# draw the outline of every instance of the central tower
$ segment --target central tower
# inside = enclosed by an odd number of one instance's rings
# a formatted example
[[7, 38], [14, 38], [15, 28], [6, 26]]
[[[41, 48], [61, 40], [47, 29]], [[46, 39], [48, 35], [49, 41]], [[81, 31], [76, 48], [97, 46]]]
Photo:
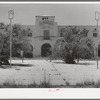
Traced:
[[56, 39], [58, 35], [58, 31], [57, 24], [55, 21], [55, 16], [36, 16], [35, 29], [34, 35], [35, 43], [35, 55], [38, 56], [46, 56], [51, 53], [51, 49], [52, 49], [55, 43]]

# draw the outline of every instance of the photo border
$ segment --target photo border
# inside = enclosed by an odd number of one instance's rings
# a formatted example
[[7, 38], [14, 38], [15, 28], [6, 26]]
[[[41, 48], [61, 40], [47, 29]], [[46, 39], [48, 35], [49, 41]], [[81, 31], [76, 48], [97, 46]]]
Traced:
[[[61, 99], [76, 100], [74, 99], [78, 100], [77, 99], [81, 100], [92, 99], [92, 100], [99, 99], [100, 97], [100, 89], [92, 88], [93, 89], [89, 88], [90, 89], [86, 88], [85, 89], [77, 88], [72, 88], [74, 89], [70, 88], [46, 88], [47, 89], [41, 88], [42, 89], [38, 88], [21, 88], [23, 89], [17, 88], [18, 89], [14, 88], [5, 88], [7, 89], [3, 88], [3, 90], [1, 87], [0, 92], [0, 99], [8, 100], [11, 99], [9, 100], [13, 99], [14, 100], [16, 97], [16, 100], [19, 99], [17, 100], [28, 99], [26, 100], [37, 99], [39, 100], [44, 99], [57, 99], [61, 100], [59, 99], [63, 100]], [[81, 2], [78, 3], [82, 3], [82, 2], [87, 4], [88, 0], [76, 0], [78, 1], [74, 0], [64, 0], [61, 2], [64, 3], [63, 1], [74, 1], [77, 3], [79, 2], [76, 2], [79, 1]], [[93, 3], [91, 4], [96, 3], [96, 4], [99, 2], [92, 2], [88, 1], [90, 2], [88, 3]], [[31, 1], [32, 2], [37, 1], [37, 0], [28, 0]], [[14, 2], [12, 2], [12, 4], [15, 3], [14, 1], [16, 1], [16, 0], [11, 0]], [[22, 3], [26, 2], [27, 0], [21, 0], [21, 1], [25, 1], [23, 2]], [[43, 4], [45, 0], [44, 1], [42, 0], [38, 0], [38, 2], [39, 4], [39, 1], [43, 1]], [[56, 0], [57, 2], [62, 0]], [[59, 89], [59, 91], [56, 91], [56, 89]], [[2, 3], [5, 1], [1, 0], [0, 1], [2, 1], [4, 1], [0, 3]], [[46, 0], [48, 2], [46, 3], [50, 3], [48, 1]], [[99, 1], [100, 4], [100, 1], [98, 0], [95, 1]], [[19, 1], [19, 0], [17, 0], [17, 2], [16, 3]], [[9, 3], [11, 2], [6, 1]], [[52, 0], [49, 1], [52, 2]], [[53, 0], [53, 2], [54, 4], [54, 0]], [[95, 0], [90, 0], [92, 1], [93, 1]], [[86, 1], [87, 1], [87, 2], [84, 2]], [[72, 3], [74, 2], [70, 2]], [[51, 91], [49, 90], [51, 89]], [[19, 2], [20, 3], [22, 2]]]

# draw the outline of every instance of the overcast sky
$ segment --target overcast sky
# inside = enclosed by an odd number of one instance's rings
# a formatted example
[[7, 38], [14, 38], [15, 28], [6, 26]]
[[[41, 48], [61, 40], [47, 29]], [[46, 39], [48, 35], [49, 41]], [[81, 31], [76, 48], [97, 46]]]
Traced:
[[13, 23], [15, 23], [27, 25], [34, 25], [35, 23], [35, 16], [40, 15], [51, 15], [55, 16], [56, 23], [57, 21], [59, 25], [94, 25], [96, 24], [95, 17], [95, 11], [100, 11], [100, 4], [0, 4], [0, 22], [3, 22], [8, 24], [9, 23], [8, 16], [8, 11], [10, 10], [14, 10], [14, 18]]

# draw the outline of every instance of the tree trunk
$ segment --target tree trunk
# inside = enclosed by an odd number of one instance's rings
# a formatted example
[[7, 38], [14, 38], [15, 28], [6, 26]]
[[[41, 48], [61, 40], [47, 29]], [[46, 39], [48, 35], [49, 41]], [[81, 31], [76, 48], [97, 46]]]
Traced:
[[75, 64], [76, 63], [73, 58], [73, 57], [70, 56], [64, 59], [65, 61], [65, 63], [71, 64]]

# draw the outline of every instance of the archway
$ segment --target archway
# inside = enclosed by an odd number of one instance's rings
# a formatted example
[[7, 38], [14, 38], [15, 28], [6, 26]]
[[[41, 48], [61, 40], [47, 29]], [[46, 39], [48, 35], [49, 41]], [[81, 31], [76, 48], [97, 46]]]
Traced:
[[51, 50], [51, 45], [47, 43], [45, 45], [44, 43], [41, 47], [41, 55], [42, 57], [46, 57], [50, 55], [51, 55], [52, 51]]

